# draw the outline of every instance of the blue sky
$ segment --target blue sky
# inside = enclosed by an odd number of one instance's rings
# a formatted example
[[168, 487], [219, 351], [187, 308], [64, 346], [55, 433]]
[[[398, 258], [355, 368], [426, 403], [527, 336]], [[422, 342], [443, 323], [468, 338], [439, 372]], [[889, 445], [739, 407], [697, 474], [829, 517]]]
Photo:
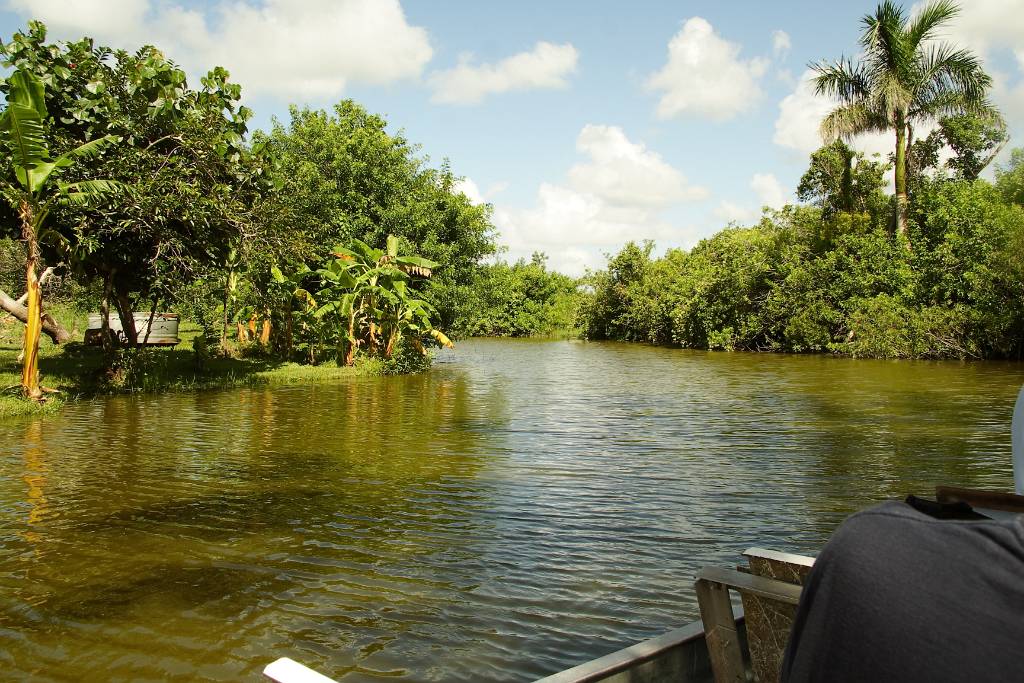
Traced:
[[[242, 86], [260, 128], [274, 117], [286, 118], [289, 103], [322, 107], [351, 96], [407, 134], [435, 164], [447, 156], [471, 198], [493, 203], [495, 220], [511, 258], [545, 250], [553, 266], [574, 274], [603, 263], [602, 255], [633, 239], [654, 238], [660, 247], [689, 246], [733, 221], [755, 221], [761, 206], [788, 202], [816, 144], [816, 126], [829, 103], [812, 95], [805, 74], [808, 62], [856, 53], [860, 17], [874, 8], [874, 2], [612, 2], [607, 0], [503, 3], [441, 0], [237, 0], [202, 3], [179, 0], [10, 0], [0, 5], [0, 32], [7, 38], [33, 16], [46, 22], [57, 39], [91, 35], [101, 42], [126, 48], [155, 43], [193, 75], [219, 64], [227, 67]], [[1014, 49], [1024, 30], [1024, 0], [974, 0], [947, 37], [979, 52], [997, 80], [992, 99], [1004, 110], [1013, 136], [1024, 122], [1023, 51]], [[859, 144], [868, 152], [889, 150], [889, 139], [865, 139]]]

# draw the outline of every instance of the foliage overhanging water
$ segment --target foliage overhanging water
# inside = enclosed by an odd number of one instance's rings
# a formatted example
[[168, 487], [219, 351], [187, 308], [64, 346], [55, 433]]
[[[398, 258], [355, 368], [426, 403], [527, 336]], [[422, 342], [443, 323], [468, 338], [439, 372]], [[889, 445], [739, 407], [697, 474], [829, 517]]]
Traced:
[[528, 680], [578, 663], [697, 618], [690, 578], [705, 563], [732, 563], [751, 544], [813, 554], [847, 513], [881, 499], [928, 493], [938, 483], [1010, 489], [1009, 421], [1024, 367], [1014, 364], [857, 361], [836, 358], [688, 352], [620, 344], [478, 340], [464, 343], [423, 376], [357, 380], [343, 384], [117, 398], [69, 406], [60, 417], [0, 424], [0, 658], [6, 674], [20, 679], [257, 680], [262, 665], [288, 655], [340, 680]]

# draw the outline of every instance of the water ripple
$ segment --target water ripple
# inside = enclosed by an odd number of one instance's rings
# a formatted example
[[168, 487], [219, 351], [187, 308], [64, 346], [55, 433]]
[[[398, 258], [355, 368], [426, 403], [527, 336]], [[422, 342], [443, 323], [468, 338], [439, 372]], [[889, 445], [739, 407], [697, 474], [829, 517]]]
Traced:
[[813, 554], [844, 515], [872, 501], [928, 491], [937, 483], [1009, 488], [1009, 412], [1024, 371], [1014, 364], [894, 363], [811, 357], [699, 353], [616, 344], [479, 340], [442, 355], [434, 371], [421, 377], [370, 379], [344, 384], [148, 397], [118, 397], [71, 406], [57, 419], [8, 421], [0, 429], [0, 666], [14, 680], [255, 680], [262, 665], [288, 655], [346, 682], [383, 680], [524, 681], [558, 670], [695, 619], [691, 578], [701, 564], [730, 563], [750, 544]]

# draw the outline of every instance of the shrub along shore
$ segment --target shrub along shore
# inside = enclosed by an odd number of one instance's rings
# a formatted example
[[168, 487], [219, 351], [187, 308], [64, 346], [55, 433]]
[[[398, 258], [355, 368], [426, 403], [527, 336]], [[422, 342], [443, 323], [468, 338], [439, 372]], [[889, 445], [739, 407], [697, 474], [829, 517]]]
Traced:
[[840, 173], [833, 185], [816, 189], [819, 197], [811, 206], [790, 206], [767, 213], [756, 226], [727, 228], [688, 251], [674, 249], [654, 258], [651, 243], [630, 243], [610, 260], [608, 269], [591, 275], [579, 317], [582, 334], [587, 338], [645, 342], [686, 348], [835, 354], [872, 358], [1020, 359], [1024, 353], [1024, 151], [1016, 150], [1010, 163], [997, 171], [995, 182], [940, 172], [916, 179], [912, 193], [906, 243], [893, 235], [889, 205], [878, 176], [874, 187], [862, 185], [855, 200], [867, 206], [863, 211], [835, 210], [831, 205], [839, 199]]

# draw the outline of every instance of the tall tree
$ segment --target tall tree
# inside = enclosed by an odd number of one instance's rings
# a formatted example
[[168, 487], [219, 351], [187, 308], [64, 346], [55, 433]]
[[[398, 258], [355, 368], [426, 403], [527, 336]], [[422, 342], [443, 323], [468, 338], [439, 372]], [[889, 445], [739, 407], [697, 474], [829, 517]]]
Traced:
[[838, 104], [822, 122], [821, 131], [825, 139], [849, 138], [868, 132], [895, 132], [895, 152], [896, 232], [909, 248], [907, 233], [907, 149], [912, 142], [914, 126], [945, 116], [969, 113], [990, 116], [998, 115], [986, 97], [992, 82], [973, 53], [936, 40], [939, 30], [959, 13], [959, 7], [949, 0], [933, 0], [912, 16], [889, 0], [877, 5], [876, 12], [862, 19], [864, 29], [860, 41], [863, 57], [858, 63], [844, 57], [833, 63], [821, 62], [810, 65], [816, 73], [815, 84], [817, 93], [838, 99]]

